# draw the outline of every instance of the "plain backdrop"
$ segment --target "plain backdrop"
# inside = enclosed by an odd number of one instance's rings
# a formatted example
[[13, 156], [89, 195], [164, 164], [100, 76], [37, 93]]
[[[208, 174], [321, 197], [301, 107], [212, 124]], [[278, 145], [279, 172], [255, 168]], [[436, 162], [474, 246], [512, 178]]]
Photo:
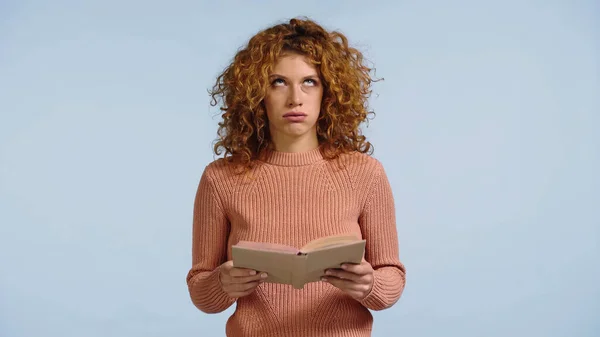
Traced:
[[300, 1], [29, 1], [0, 0], [0, 337], [224, 336], [224, 324], [235, 307], [215, 316], [202, 313], [191, 304], [184, 279], [191, 264], [191, 220], [194, 194], [204, 166], [216, 157], [210, 152], [219, 119], [217, 108], [210, 107], [207, 91], [238, 49], [257, 31], [295, 16], [309, 16], [327, 27], [347, 34], [352, 45], [362, 50], [383, 81], [374, 84], [371, 106], [377, 114], [363, 130], [375, 146], [374, 156], [384, 164], [396, 197], [400, 255], [408, 270], [406, 291], [394, 308], [375, 313], [374, 336], [473, 337], [490, 336], [591, 337], [600, 335], [599, 243], [600, 235], [600, 4], [596, 1]]

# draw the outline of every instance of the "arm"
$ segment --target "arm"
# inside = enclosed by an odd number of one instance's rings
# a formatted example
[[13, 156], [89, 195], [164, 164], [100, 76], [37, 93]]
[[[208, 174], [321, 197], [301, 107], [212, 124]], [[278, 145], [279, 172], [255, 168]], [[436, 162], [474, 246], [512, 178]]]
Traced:
[[405, 267], [399, 259], [399, 248], [396, 225], [394, 200], [391, 188], [385, 172], [380, 162], [376, 162], [374, 175], [364, 208], [360, 216], [359, 221], [363, 237], [366, 241], [365, 259], [369, 262], [374, 270], [373, 275], [373, 285], [369, 294], [360, 301], [365, 307], [374, 310], [381, 310], [389, 308], [398, 301], [405, 287]]
[[209, 173], [209, 167], [207, 167], [200, 180], [194, 203], [193, 217], [192, 266], [187, 275], [186, 280], [190, 296], [193, 303], [198, 309], [206, 313], [218, 313], [225, 310], [234, 303], [235, 299], [228, 296], [222, 289], [219, 276], [220, 272], [219, 268], [227, 259], [227, 243], [229, 232], [229, 223], [227, 219], [213, 182]]

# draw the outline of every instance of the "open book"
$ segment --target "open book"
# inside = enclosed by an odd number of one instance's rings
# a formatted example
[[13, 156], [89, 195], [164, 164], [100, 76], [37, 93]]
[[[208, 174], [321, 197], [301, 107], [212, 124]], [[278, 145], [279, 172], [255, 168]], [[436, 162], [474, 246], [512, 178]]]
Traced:
[[294, 247], [278, 244], [257, 242], [241, 241], [232, 246], [232, 258], [234, 267], [247, 268], [267, 273], [268, 277], [264, 282], [289, 284], [298, 289], [302, 289], [306, 283], [319, 281], [324, 274], [326, 269], [333, 268], [340, 268], [343, 263], [361, 263], [364, 253], [366, 241], [351, 235], [335, 235], [316, 239], [308, 243], [300, 249]]

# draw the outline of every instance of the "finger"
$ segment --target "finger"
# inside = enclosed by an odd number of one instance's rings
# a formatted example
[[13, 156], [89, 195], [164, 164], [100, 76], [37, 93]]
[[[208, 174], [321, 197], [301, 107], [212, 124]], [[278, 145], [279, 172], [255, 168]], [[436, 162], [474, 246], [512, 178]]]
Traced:
[[238, 277], [232, 276], [225, 276], [224, 279], [224, 283], [231, 284], [240, 284], [252, 282], [257, 281], [261, 281], [267, 278], [268, 275], [265, 273], [260, 273], [260, 274], [249, 276], [242, 276]]
[[256, 275], [257, 271], [251, 269], [236, 267], [234, 267], [233, 262], [234, 261], [230, 260], [221, 265], [221, 272], [224, 274], [234, 276], [241, 276]]
[[346, 263], [341, 265], [341, 269], [342, 269], [349, 272], [360, 275], [364, 275], [369, 274], [373, 272], [372, 266], [371, 266], [368, 262], [364, 261], [360, 264], [354, 264]]
[[252, 281], [254, 282], [240, 283], [234, 283], [230, 284], [225, 287], [227, 291], [228, 292], [232, 293], [237, 292], [244, 292], [255, 288], [260, 282], [258, 281]]
[[350, 290], [345, 292], [350, 296], [355, 299], [360, 300], [365, 298], [365, 292], [359, 291]]
[[233, 277], [230, 278], [230, 282], [239, 284], [241, 283], [245, 283], [257, 281], [261, 281], [267, 278], [267, 274], [265, 273], [261, 273], [256, 275], [251, 276]]
[[322, 280], [327, 282], [349, 294], [354, 294], [360, 297], [362, 293], [363, 294], [369, 291], [369, 284], [363, 283], [359, 283], [353, 282], [349, 280], [341, 279], [334, 277], [327, 277]]
[[258, 274], [258, 271], [250, 269], [244, 268], [234, 267], [229, 270], [229, 275], [235, 277], [253, 276]]
[[225, 286], [225, 290], [229, 295], [230, 296], [236, 298], [245, 296], [253, 292], [255, 289], [260, 283], [259, 281], [254, 281], [256, 282], [252, 282], [241, 284], [232, 284], [226, 287]]
[[359, 282], [363, 276], [364, 275], [361, 275], [339, 269], [330, 269], [325, 272], [326, 277], [330, 277], [332, 276], [341, 279], [345, 279], [350, 280], [354, 282]]
[[325, 277], [321, 279], [326, 282], [327, 282], [340, 289], [346, 291], [353, 290], [357, 290], [356, 288], [358, 284], [350, 280], [346, 279], [341, 279], [336, 277], [328, 276], [330, 277]]

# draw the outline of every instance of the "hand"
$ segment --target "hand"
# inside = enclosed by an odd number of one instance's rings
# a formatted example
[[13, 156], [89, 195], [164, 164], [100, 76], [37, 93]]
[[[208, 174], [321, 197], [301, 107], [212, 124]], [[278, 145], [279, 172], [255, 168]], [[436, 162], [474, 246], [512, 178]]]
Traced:
[[326, 270], [326, 276], [322, 278], [322, 280], [328, 282], [346, 293], [356, 300], [362, 300], [369, 294], [372, 289], [374, 281], [373, 270], [371, 264], [364, 260], [359, 264], [343, 264], [341, 269], [330, 269]]
[[233, 267], [233, 261], [227, 261], [220, 266], [220, 273], [219, 277], [222, 288], [231, 298], [238, 298], [246, 296], [252, 293], [260, 283], [267, 277], [267, 273], [260, 273], [254, 270], [243, 268], [239, 268]]

